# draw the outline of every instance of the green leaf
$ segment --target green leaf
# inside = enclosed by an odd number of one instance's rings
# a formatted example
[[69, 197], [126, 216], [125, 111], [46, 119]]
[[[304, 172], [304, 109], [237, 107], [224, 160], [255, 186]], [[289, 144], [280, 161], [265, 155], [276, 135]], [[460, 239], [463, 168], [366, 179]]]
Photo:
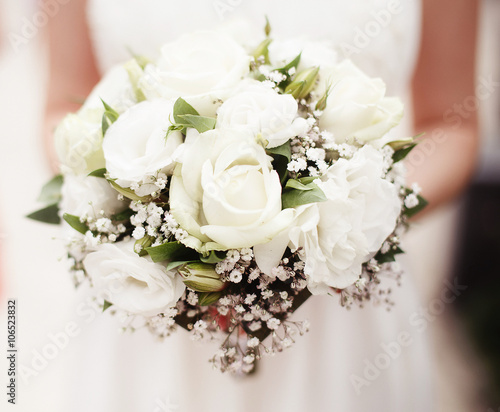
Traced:
[[314, 183], [311, 183], [306, 186], [312, 189], [307, 191], [294, 189], [289, 190], [285, 190], [282, 195], [282, 209], [293, 208], [301, 205], [320, 202], [326, 201], [327, 199], [323, 191]]
[[60, 222], [59, 211], [59, 207], [57, 203], [56, 203], [36, 211], [26, 216], [27, 218], [41, 222], [45, 223], [54, 224], [59, 224]]
[[127, 209], [123, 211], [115, 214], [111, 216], [111, 220], [115, 222], [119, 222], [127, 220], [135, 213], [130, 209]]
[[38, 201], [45, 204], [50, 205], [57, 203], [61, 200], [62, 195], [61, 194], [61, 189], [63, 182], [63, 175], [58, 175], [53, 177], [50, 181], [43, 186], [40, 194], [37, 200]]
[[386, 263], [393, 262], [395, 261], [395, 257], [397, 254], [401, 254], [405, 252], [401, 249], [402, 248], [396, 247], [396, 249], [392, 249], [388, 252], [384, 254], [378, 253], [375, 257], [376, 260], [380, 263]]
[[286, 184], [285, 188], [290, 189], [294, 189], [298, 190], [307, 191], [313, 190], [313, 188], [310, 184], [309, 186], [304, 184], [297, 180], [293, 179], [289, 179]]
[[278, 155], [282, 156], [286, 158], [288, 163], [291, 159], [291, 147], [290, 142], [287, 142], [283, 144], [283, 145], [272, 148], [268, 148], [267, 147], [266, 152], [271, 155]]
[[264, 57], [264, 62], [267, 64], [271, 63], [270, 62], [269, 57], [269, 45], [271, 44], [272, 40], [273, 39], [267, 38], [261, 42], [257, 47], [253, 53], [253, 57], [257, 60], [262, 56]]
[[119, 115], [110, 105], [108, 105], [102, 98], [100, 99], [104, 106], [105, 110], [106, 111], [113, 115], [117, 117], [118, 119]]
[[103, 312], [107, 310], [107, 309], [113, 305], [112, 303], [106, 300], [104, 300], [103, 308]]
[[293, 68], [297, 68], [300, 62], [302, 52], [301, 52], [290, 62], [284, 66], [278, 69], [275, 69], [279, 72], [285, 75], [288, 75], [289, 70]]
[[319, 178], [316, 176], [307, 176], [299, 178], [297, 180], [304, 185], [307, 185], [315, 181], [315, 180]]
[[[178, 130], [185, 135], [187, 127], [193, 127], [189, 121], [190, 118], [185, 119], [186, 116], [196, 116], [201, 117], [197, 111], [188, 103], [182, 98], [178, 98], [174, 104], [173, 111], [174, 123], [168, 129], [165, 137], [167, 140], [171, 132]], [[200, 128], [203, 128], [203, 121], [197, 120], [196, 123]]]
[[198, 293], [198, 304], [201, 306], [208, 306], [215, 303], [219, 300], [222, 295], [222, 292], [204, 292], [202, 293]]
[[417, 195], [418, 201], [419, 199], [419, 204], [416, 206], [412, 208], [406, 208], [405, 206], [405, 209], [403, 213], [407, 218], [411, 218], [420, 212], [428, 205], [428, 201], [420, 195]]
[[396, 163], [405, 159], [407, 156], [417, 145], [416, 143], [413, 143], [403, 148], [399, 149], [395, 151], [392, 157], [393, 161], [393, 163]]
[[87, 175], [90, 177], [105, 178], [105, 175], [107, 172], [106, 168], [102, 168], [95, 170]]
[[294, 81], [286, 86], [284, 93], [287, 94], [291, 94], [295, 99], [302, 98], [303, 94], [303, 91], [306, 85], [306, 81], [302, 80], [298, 81]]
[[182, 124], [183, 122], [181, 116], [190, 114], [191, 115], [195, 115], [199, 116], [199, 113], [188, 103], [183, 99], [182, 98], [178, 98], [174, 104], [173, 111], [174, 121], [177, 123]]
[[112, 124], [118, 119], [119, 115], [114, 109], [101, 99], [102, 104], [103, 103], [105, 110], [104, 114], [103, 114], [101, 126], [102, 128], [102, 135], [104, 136], [107, 130], [111, 124]]
[[191, 260], [187, 261], [183, 260], [185, 261], [180, 260], [182, 261], [173, 261], [167, 264], [166, 269], [169, 271], [177, 268], [183, 265], [193, 263], [197, 263], [200, 261], [195, 261]]
[[108, 180], [108, 181], [114, 189], [125, 197], [132, 200], [137, 201], [149, 201], [151, 197], [147, 196], [142, 197], [137, 195], [132, 189], [128, 188], [124, 188], [119, 185], [112, 180]]
[[162, 245], [157, 246], [153, 247], [149, 247], [145, 249], [150, 256], [154, 262], [162, 262], [167, 260], [171, 261], [192, 260], [197, 260], [198, 256], [198, 253], [192, 249], [188, 248], [184, 245], [177, 241], [169, 242]]
[[85, 234], [89, 229], [86, 223], [81, 222], [79, 217], [77, 216], [66, 213], [64, 213], [63, 218], [71, 227], [82, 234]]
[[214, 129], [216, 122], [216, 118], [206, 117], [197, 115], [187, 114], [182, 115], [177, 115], [177, 117], [182, 119], [181, 124], [185, 127], [191, 127], [196, 129], [200, 133], [206, 132], [206, 131]]
[[216, 251], [212, 250], [207, 256], [200, 256], [200, 260], [204, 263], [214, 264], [219, 262], [225, 259], [226, 257], [226, 252], [222, 251]]

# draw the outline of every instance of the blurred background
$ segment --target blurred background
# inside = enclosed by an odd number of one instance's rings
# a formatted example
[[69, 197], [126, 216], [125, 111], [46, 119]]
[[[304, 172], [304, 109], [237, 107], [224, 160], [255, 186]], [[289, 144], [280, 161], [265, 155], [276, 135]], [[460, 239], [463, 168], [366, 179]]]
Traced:
[[[436, 379], [436, 394], [440, 412], [481, 412], [500, 411], [500, 290], [500, 270], [496, 258], [500, 256], [500, 46], [500, 2], [496, 0], [483, 0], [481, 16], [477, 80], [491, 84], [490, 92], [479, 99], [482, 147], [478, 170], [469, 190], [458, 200], [419, 221], [405, 243], [424, 302], [432, 305], [448, 282], [456, 282], [467, 287], [453, 303], [447, 306], [430, 322]], [[55, 241], [50, 248], [38, 246], [57, 236], [57, 229], [20, 218], [39, 207], [36, 201], [38, 190], [52, 175], [44, 155], [41, 135], [47, 73], [46, 47], [42, 30], [28, 30], [22, 40], [13, 36], [25, 24], [26, 16], [34, 15], [36, 4], [34, 0], [0, 0], [0, 122], [2, 133], [0, 137], [0, 272], [1, 276], [0, 347], [5, 343], [5, 307], [7, 298], [17, 298], [19, 323], [18, 338], [20, 349], [18, 367], [31, 361], [34, 352], [47, 342], [48, 333], [60, 330], [73, 316], [75, 293], [70, 279], [61, 268], [64, 252]], [[60, 399], [69, 375], [78, 372], [65, 369], [65, 360], [74, 355], [71, 344], [62, 348], [53, 362], [24, 372], [29, 379], [18, 388], [19, 406], [24, 411], [38, 410], [41, 403], [50, 411], [62, 411]], [[5, 381], [5, 358], [0, 363], [1, 382]], [[52, 263], [40, 268], [39, 261]]]

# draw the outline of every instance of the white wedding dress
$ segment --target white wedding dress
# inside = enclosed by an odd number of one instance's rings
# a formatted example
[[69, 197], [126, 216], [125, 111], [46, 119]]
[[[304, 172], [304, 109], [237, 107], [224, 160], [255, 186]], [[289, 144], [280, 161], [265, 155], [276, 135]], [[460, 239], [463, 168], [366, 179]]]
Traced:
[[[67, 409], [76, 412], [224, 411], [233, 412], [273, 411], [406, 412], [429, 412], [433, 411], [431, 369], [425, 334], [417, 321], [419, 304], [411, 278], [407, 274], [401, 287], [393, 287], [395, 306], [389, 313], [384, 306], [348, 310], [341, 308], [336, 297], [315, 297], [306, 302], [294, 315], [296, 319], [307, 319], [311, 322], [310, 332], [298, 339], [291, 349], [262, 361], [256, 374], [248, 377], [236, 377], [213, 371], [207, 361], [216, 349], [216, 344], [195, 344], [183, 330], [159, 343], [146, 330], [124, 335], [118, 331], [118, 321], [109, 315], [98, 316], [78, 338], [78, 354], [69, 366], [77, 373]], [[129, 50], [143, 54], [155, 53], [161, 44], [189, 31], [226, 24], [233, 18], [245, 18], [258, 27], [263, 27], [265, 14], [269, 17], [275, 38], [303, 35], [358, 49], [351, 58], [371, 75], [381, 77], [387, 82], [389, 95], [406, 96], [418, 48], [420, 20], [420, 4], [417, 0], [406, 1], [395, 10], [389, 8], [386, 0], [267, 0], [174, 1], [170, 0], [89, 0], [88, 19], [98, 64], [102, 71], [130, 57]], [[398, 131], [403, 137], [411, 132], [403, 125]], [[402, 333], [407, 339], [404, 346], [398, 342]]]

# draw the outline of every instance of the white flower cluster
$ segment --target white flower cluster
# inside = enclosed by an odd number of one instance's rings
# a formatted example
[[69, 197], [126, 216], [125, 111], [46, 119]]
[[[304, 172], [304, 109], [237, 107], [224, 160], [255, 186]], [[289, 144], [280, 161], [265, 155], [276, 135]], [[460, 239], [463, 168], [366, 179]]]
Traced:
[[[153, 202], [146, 204], [138, 201], [130, 203], [130, 209], [135, 213], [130, 218], [130, 222], [133, 227], [132, 237], [137, 240], [141, 240], [146, 236], [150, 237], [150, 246], [158, 246], [170, 239], [181, 240], [187, 236], [187, 232], [180, 228], [170, 212], [166, 211], [155, 203]], [[142, 250], [142, 244], [136, 244], [135, 251], [139, 254]]]
[[[290, 322], [289, 315], [311, 294], [328, 294], [333, 289], [340, 291], [344, 304], [369, 300], [382, 272], [394, 272], [389, 264], [400, 251], [399, 238], [408, 216], [421, 208], [420, 187], [405, 188], [401, 159], [414, 147], [412, 139], [398, 139], [388, 132], [399, 123], [404, 110], [400, 100], [386, 96], [383, 80], [370, 78], [350, 61], [338, 61], [335, 51], [316, 42], [265, 40], [251, 53], [223, 32], [208, 31], [189, 34], [164, 46], [157, 59], [136, 58], [116, 68], [104, 77], [77, 114], [68, 114], [56, 131], [56, 144], [64, 180], [60, 208], [68, 235], [68, 245], [76, 280], [89, 279], [100, 297], [117, 311], [145, 319], [144, 325], [158, 336], [167, 336], [177, 324], [189, 330], [196, 341], [222, 333], [230, 336], [213, 361], [223, 370], [251, 370], [261, 351], [274, 353], [292, 345], [294, 333], [303, 333], [308, 325]], [[249, 337], [245, 344], [238, 344], [241, 335]], [[270, 334], [270, 347], [263, 343]]]

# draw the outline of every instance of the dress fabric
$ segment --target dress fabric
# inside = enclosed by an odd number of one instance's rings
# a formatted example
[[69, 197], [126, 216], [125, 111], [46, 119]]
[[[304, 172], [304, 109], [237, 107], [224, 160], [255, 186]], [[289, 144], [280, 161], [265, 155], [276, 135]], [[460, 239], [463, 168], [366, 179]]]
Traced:
[[[78, 339], [78, 355], [72, 366], [77, 372], [69, 409], [73, 411], [131, 411], [208, 411], [251, 412], [255, 411], [428, 412], [433, 411], [431, 367], [420, 304], [410, 274], [405, 274], [401, 287], [393, 287], [394, 307], [389, 312], [384, 305], [347, 310], [341, 307], [336, 297], [324, 296], [311, 298], [293, 315], [296, 320], [310, 320], [310, 332], [297, 338], [292, 348], [260, 362], [257, 373], [247, 377], [233, 376], [213, 370], [208, 362], [217, 348], [216, 343], [194, 343], [182, 329], [161, 343], [143, 329], [131, 334], [120, 334], [118, 320], [105, 314], [93, 320]], [[413, 0], [398, 2], [378, 0], [272, 0], [171, 1], [167, 0], [89, 0], [88, 5], [88, 21], [98, 65], [103, 72], [115, 64], [130, 58], [130, 50], [139, 54], [154, 55], [162, 44], [190, 31], [224, 25], [240, 36], [250, 33], [241, 18], [262, 30], [266, 14], [272, 25], [273, 37], [285, 39], [289, 36], [323, 40], [352, 51], [350, 58], [370, 75], [382, 77], [387, 84], [389, 95], [406, 96], [418, 49], [420, 24], [420, 2]], [[405, 136], [410, 132], [402, 125], [397, 132]]]

